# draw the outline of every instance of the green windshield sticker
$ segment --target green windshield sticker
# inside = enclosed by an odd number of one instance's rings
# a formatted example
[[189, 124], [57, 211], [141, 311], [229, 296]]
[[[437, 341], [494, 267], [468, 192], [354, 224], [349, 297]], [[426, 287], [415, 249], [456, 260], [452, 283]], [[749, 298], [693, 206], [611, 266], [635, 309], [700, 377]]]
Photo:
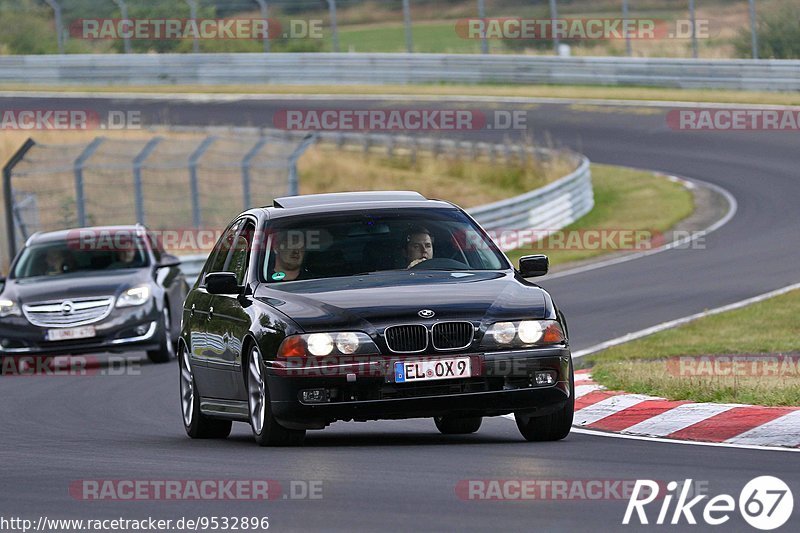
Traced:
[[284, 272], [276, 272], [272, 275], [272, 279], [276, 281], [280, 281], [284, 279], [286, 275]]

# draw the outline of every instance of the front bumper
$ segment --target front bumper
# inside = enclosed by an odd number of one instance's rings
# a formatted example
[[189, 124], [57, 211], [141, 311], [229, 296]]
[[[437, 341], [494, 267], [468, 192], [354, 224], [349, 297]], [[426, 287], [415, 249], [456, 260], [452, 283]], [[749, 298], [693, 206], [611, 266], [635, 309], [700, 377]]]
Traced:
[[108, 317], [89, 325], [95, 327], [95, 337], [63, 341], [48, 341], [45, 336], [48, 329], [57, 329], [36, 326], [27, 321], [24, 316], [0, 318], [0, 357], [30, 355], [42, 357], [61, 355], [71, 355], [95, 353], [136, 351], [157, 349], [159, 344], [158, 340], [161, 327], [160, 314], [154, 302], [138, 307], [113, 309]]
[[[320, 428], [336, 420], [353, 420], [358, 421], [428, 417], [447, 415], [468, 416], [495, 416], [516, 412], [544, 415], [559, 409], [568, 401], [572, 392], [570, 381], [571, 354], [568, 347], [548, 348], [495, 353], [471, 354], [473, 374], [470, 378], [411, 383], [395, 383], [390, 371], [392, 362], [404, 359], [411, 361], [416, 357], [386, 359], [384, 363], [377, 361], [366, 371], [364, 363], [348, 365], [318, 365], [312, 375], [295, 376], [268, 362], [267, 381], [273, 415], [285, 426], [295, 428]], [[536, 371], [551, 371], [555, 378], [553, 385], [536, 385], [534, 378]], [[324, 400], [313, 402], [304, 401], [301, 395], [305, 390], [324, 390]], [[440, 357], [460, 357], [455, 354]]]

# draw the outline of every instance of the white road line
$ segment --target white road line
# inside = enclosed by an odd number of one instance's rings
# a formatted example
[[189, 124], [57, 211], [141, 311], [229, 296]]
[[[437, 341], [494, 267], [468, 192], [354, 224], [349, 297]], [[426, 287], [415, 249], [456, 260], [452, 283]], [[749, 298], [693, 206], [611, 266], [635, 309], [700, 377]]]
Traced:
[[[685, 183], [699, 184], [704, 187], [715, 190], [725, 198], [729, 206], [728, 210], [724, 216], [703, 230], [693, 231], [689, 236], [671, 242], [650, 250], [625, 255], [606, 260], [601, 260], [582, 266], [555, 273], [547, 276], [547, 281], [594, 270], [638, 259], [673, 249], [687, 246], [699, 238], [704, 237], [725, 225], [733, 218], [738, 210], [738, 203], [735, 197], [725, 189], [717, 185], [698, 179], [679, 176], [670, 176], [675, 179]], [[652, 170], [640, 169], [633, 167], [623, 167], [641, 171], [653, 172]]]
[[589, 384], [585, 385], [575, 385], [575, 399], [580, 398], [594, 391], [603, 389], [602, 385], [596, 384]]
[[725, 441], [727, 443], [735, 444], [758, 445], [767, 445], [800, 446], [800, 411], [795, 411], [761, 425]]
[[635, 394], [626, 394], [611, 397], [579, 410], [575, 412], [573, 422], [576, 425], [587, 425], [598, 421], [606, 417], [614, 414], [648, 400], [660, 399], [651, 396]]
[[625, 429], [623, 433], [657, 436], [665, 436], [721, 413], [726, 412], [737, 405], [730, 404], [693, 403], [681, 405]]
[[614, 346], [628, 342], [691, 322], [698, 319], [737, 309], [775, 297], [795, 290], [800, 289], [800, 283], [796, 283], [779, 289], [730, 304], [663, 323], [618, 337], [576, 352], [572, 354], [573, 359], [578, 359], [585, 356]]
[[587, 381], [592, 381], [592, 377], [590, 372], [583, 373], [585, 372], [577, 373], [577, 371], [574, 375], [574, 379], [575, 383], [577, 383]]
[[644, 441], [665, 444], [675, 444], [712, 447], [731, 448], [745, 449], [763, 451], [800, 452], [800, 448], [791, 448], [775, 446], [765, 446], [741, 444], [693, 441], [655, 437], [632, 435], [607, 432], [584, 428], [579, 428], [573, 427], [571, 433], [602, 437]]

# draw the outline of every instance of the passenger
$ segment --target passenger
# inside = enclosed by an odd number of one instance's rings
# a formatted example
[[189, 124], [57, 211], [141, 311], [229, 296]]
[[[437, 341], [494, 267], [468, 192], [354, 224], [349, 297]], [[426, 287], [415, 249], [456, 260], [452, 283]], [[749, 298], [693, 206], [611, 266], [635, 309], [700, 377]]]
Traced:
[[409, 265], [405, 268], [411, 268], [424, 261], [433, 258], [434, 254], [434, 239], [431, 233], [427, 228], [420, 226], [413, 226], [406, 234], [404, 253], [406, 261]]

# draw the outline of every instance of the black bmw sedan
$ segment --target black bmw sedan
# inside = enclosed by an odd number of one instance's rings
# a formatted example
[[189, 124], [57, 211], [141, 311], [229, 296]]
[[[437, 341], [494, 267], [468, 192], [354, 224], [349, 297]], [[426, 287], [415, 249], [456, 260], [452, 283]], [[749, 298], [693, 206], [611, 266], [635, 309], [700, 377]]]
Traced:
[[0, 358], [20, 358], [108, 352], [146, 351], [152, 362], [162, 363], [174, 358], [183, 301], [189, 289], [176, 257], [165, 253], [156, 238], [141, 225], [83, 228], [36, 234], [29, 238], [12, 263], [0, 297]]
[[574, 410], [574, 380], [566, 321], [547, 292], [525, 279], [546, 274], [548, 266], [546, 256], [525, 256], [517, 271], [470, 215], [451, 203], [427, 199], [414, 192], [364, 192], [300, 196], [274, 200], [274, 206], [250, 210], [237, 217], [221, 236], [184, 304], [179, 350], [181, 404], [185, 431], [192, 438], [224, 438], [230, 433], [232, 421], [248, 422], [259, 445], [299, 445], [308, 429], [322, 429], [333, 422], [431, 417], [442, 434], [472, 433], [479, 429], [483, 417], [514, 414], [520, 433], [529, 441], [560, 440], [569, 434]]

